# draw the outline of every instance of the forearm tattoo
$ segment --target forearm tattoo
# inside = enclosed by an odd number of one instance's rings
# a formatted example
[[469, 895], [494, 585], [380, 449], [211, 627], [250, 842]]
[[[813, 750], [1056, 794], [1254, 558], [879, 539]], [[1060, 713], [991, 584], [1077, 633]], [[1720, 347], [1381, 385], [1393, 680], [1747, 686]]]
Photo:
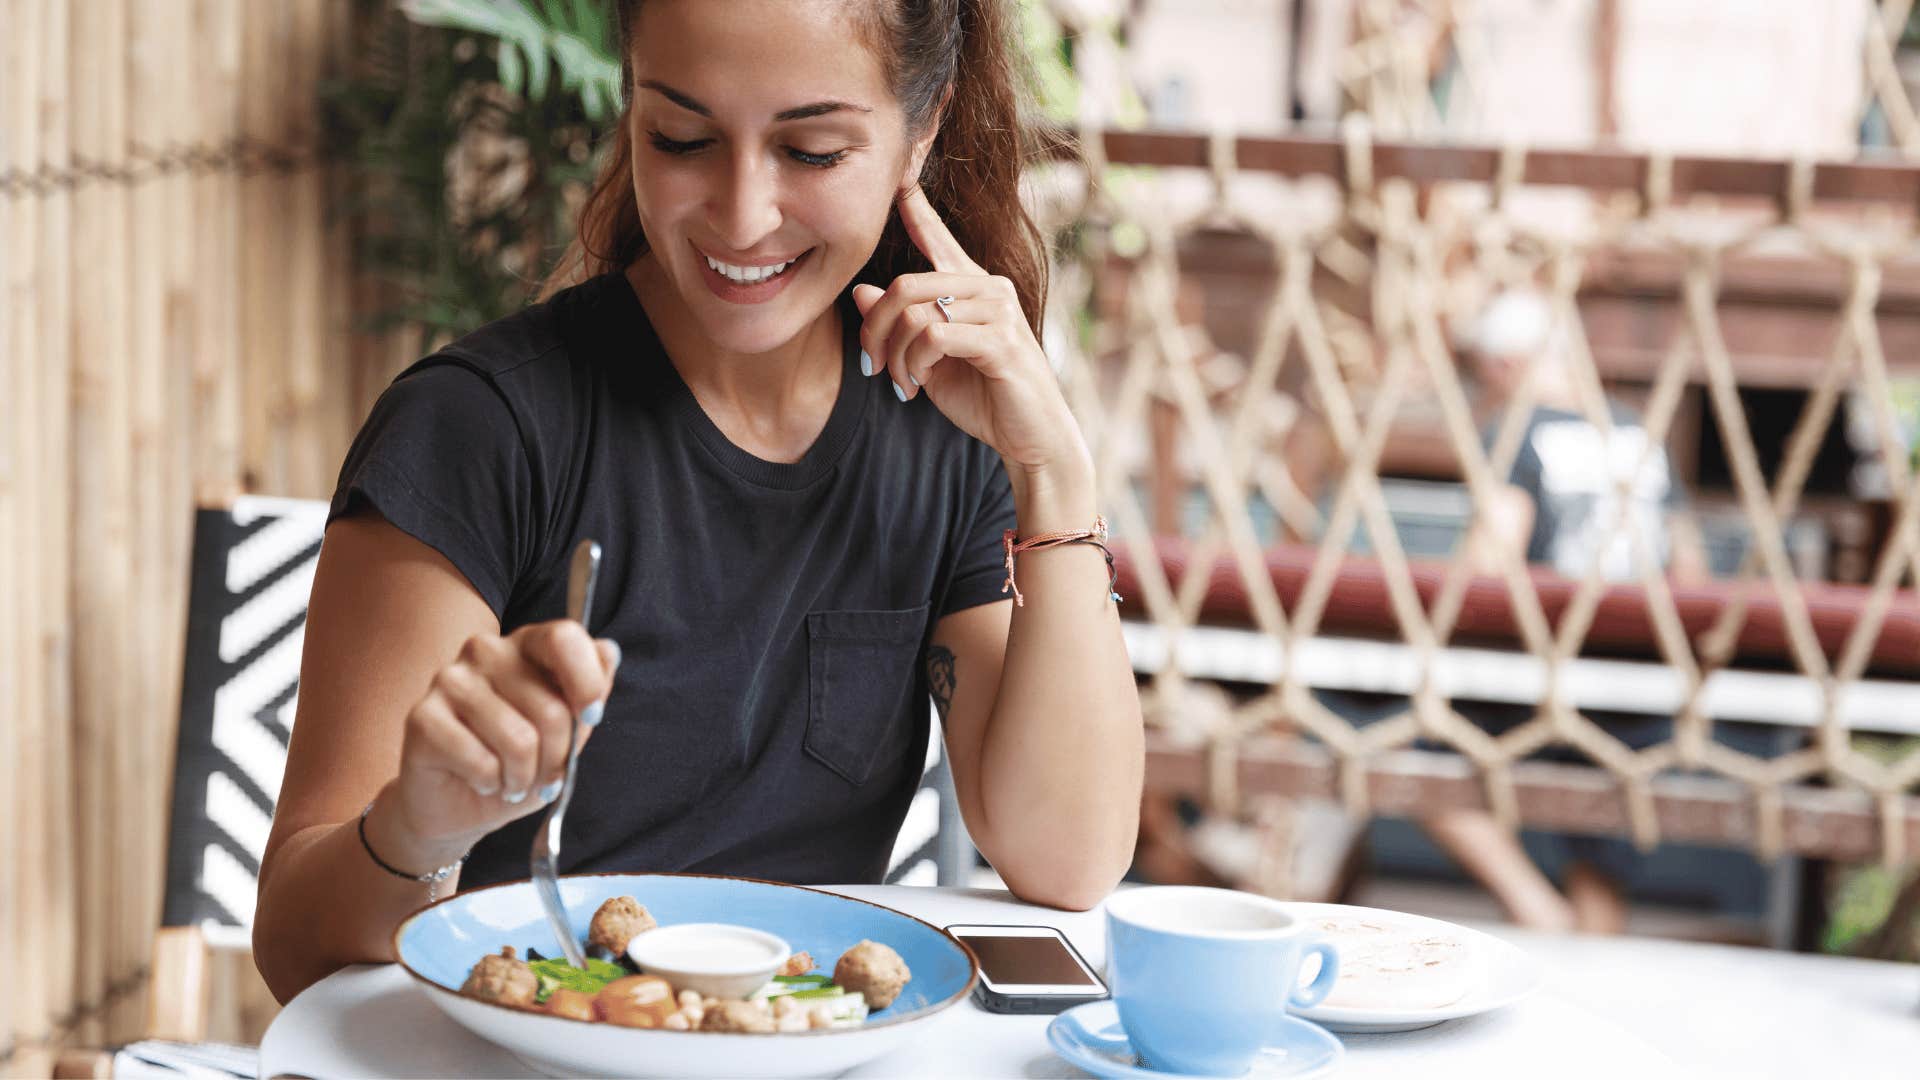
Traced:
[[944, 722], [947, 718], [956, 685], [956, 659], [954, 653], [944, 646], [936, 644], [930, 647], [926, 661], [930, 688], [940, 719]]

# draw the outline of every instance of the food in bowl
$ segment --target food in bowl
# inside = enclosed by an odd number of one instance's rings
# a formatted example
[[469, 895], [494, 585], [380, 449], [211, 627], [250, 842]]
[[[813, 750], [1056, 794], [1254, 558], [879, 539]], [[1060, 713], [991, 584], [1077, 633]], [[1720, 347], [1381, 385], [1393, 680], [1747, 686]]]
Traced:
[[654, 917], [632, 897], [622, 896], [610, 899], [601, 905], [591, 921], [589, 931], [589, 951], [609, 960], [625, 955], [632, 940], [639, 935], [658, 926]]
[[[726, 924], [683, 924], [662, 929], [634, 897], [620, 895], [603, 903], [590, 924], [588, 966], [576, 969], [563, 958], [547, 958], [530, 949], [522, 961], [511, 946], [481, 958], [468, 973], [461, 995], [519, 1009], [578, 1020], [654, 1030], [777, 1033], [852, 1027], [864, 1024], [870, 1012], [889, 1007], [913, 977], [902, 957], [886, 944], [864, 940], [841, 955], [831, 976], [816, 971], [810, 953], [789, 954], [783, 940], [764, 932]], [[689, 981], [715, 991], [716, 984], [696, 977], [701, 968], [733, 976], [725, 992], [704, 992]]]
[[512, 946], [505, 946], [498, 955], [487, 955], [474, 965], [461, 989], [461, 993], [482, 1000], [511, 1007], [526, 1007], [536, 1002], [540, 987], [537, 976], [527, 964], [517, 959]]
[[833, 982], [849, 991], [862, 994], [871, 1008], [885, 1008], [895, 1000], [910, 979], [910, 972], [901, 957], [891, 948], [871, 941], [863, 940], [843, 954], [835, 966]]

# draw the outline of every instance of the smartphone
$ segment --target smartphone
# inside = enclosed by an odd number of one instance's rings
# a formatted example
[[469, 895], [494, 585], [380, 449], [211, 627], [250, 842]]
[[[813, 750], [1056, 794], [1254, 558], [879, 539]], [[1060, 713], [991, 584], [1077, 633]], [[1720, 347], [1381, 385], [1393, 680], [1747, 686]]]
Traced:
[[1076, 1005], [1105, 998], [1109, 995], [1101, 979], [1061, 932], [1049, 926], [1001, 925], [952, 925], [944, 928], [971, 949], [980, 962], [980, 978], [974, 990], [975, 1000], [988, 1011], [1003, 1013], [1058, 1013]]

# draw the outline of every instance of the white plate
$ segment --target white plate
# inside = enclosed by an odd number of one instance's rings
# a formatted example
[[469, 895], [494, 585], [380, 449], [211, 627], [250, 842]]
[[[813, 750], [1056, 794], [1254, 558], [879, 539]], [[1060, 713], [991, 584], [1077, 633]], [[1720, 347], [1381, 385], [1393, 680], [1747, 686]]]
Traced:
[[1335, 1032], [1350, 1034], [1371, 1034], [1419, 1030], [1449, 1020], [1481, 1014], [1513, 1004], [1531, 994], [1541, 983], [1540, 967], [1526, 952], [1509, 942], [1483, 932], [1436, 919], [1396, 911], [1348, 905], [1289, 902], [1285, 905], [1300, 918], [1353, 917], [1373, 918], [1418, 929], [1453, 935], [1466, 943], [1476, 956], [1480, 976], [1479, 985], [1453, 1004], [1434, 1008], [1366, 1009], [1321, 1006], [1290, 1011]]

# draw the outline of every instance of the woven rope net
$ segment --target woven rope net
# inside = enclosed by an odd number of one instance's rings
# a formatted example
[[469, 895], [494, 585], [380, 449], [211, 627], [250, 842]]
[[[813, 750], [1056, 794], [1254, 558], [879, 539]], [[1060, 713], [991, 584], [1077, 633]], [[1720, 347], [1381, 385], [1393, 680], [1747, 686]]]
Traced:
[[[1796, 797], [1845, 798], [1872, 822], [1876, 855], [1890, 865], [1910, 860], [1920, 752], [1865, 753], [1846, 705], [1868, 675], [1888, 613], [1911, 599], [1920, 564], [1920, 505], [1876, 318], [1888, 267], [1915, 255], [1912, 202], [1828, 200], [1833, 169], [1810, 158], [1732, 162], [1746, 196], [1719, 197], [1700, 163], [1667, 155], [1596, 154], [1623, 183], [1542, 184], [1526, 146], [1489, 147], [1455, 178], [1415, 153], [1434, 120], [1424, 57], [1464, 26], [1456, 5], [1359, 2], [1340, 78], [1349, 112], [1333, 137], [1247, 138], [1230, 130], [1189, 137], [1174, 150], [1131, 135], [1083, 98], [1075, 131], [1079, 158], [1035, 170], [1034, 203], [1052, 234], [1073, 237], [1057, 254], [1049, 324], [1085, 327], [1047, 346], [1096, 453], [1107, 517], [1136, 574], [1122, 614], [1158, 642], [1163, 656], [1143, 688], [1150, 723], [1207, 758], [1206, 795], [1217, 810], [1259, 816], [1239, 758], [1257, 740], [1305, 738], [1332, 756], [1338, 798], [1354, 816], [1375, 812], [1378, 762], [1415, 745], [1445, 747], [1470, 765], [1484, 805], [1510, 827], [1524, 820], [1514, 778], [1522, 761], [1546, 746], [1572, 747], [1609, 781], [1614, 807], [1591, 830], [1625, 832], [1644, 850], [1662, 843], [1661, 783], [1679, 773], [1737, 786], [1745, 825], [1726, 838], [1766, 857], [1833, 847], [1822, 835], [1789, 835]], [[1547, 299], [1562, 367], [1587, 422], [1609, 437], [1615, 425], [1579, 303], [1592, 265], [1625, 252], [1675, 265], [1674, 322], [1643, 396], [1644, 456], [1665, 445], [1690, 386], [1716, 421], [1750, 543], [1709, 624], [1685, 619], [1646, 520], [1617, 512], [1584, 570], [1551, 606], [1522, 550], [1476, 551], [1463, 541], [1438, 565], [1405, 552], [1378, 472], [1399, 419], [1416, 414], [1443, 435], [1477, 519], [1500, 502], [1538, 391], [1529, 378], [1489, 423], [1453, 344], [1464, 315], [1499, 290], [1526, 287]], [[1778, 463], [1762, 463], [1720, 303], [1723, 272], [1733, 261], [1785, 253], [1844, 276], [1826, 350]], [[1891, 527], [1839, 633], [1821, 634], [1786, 539], [1823, 440], [1850, 394], [1863, 402], [1890, 490]], [[1398, 642], [1405, 707], [1362, 727], [1323, 704], [1298, 663], [1349, 586], [1357, 542], [1386, 601], [1377, 635]], [[1598, 611], [1625, 586], [1645, 610], [1645, 650], [1671, 688], [1671, 737], [1635, 749], [1582, 707], [1570, 687]], [[1715, 741], [1714, 676], [1741, 666], [1741, 635], [1762, 600], [1784, 635], [1784, 664], [1805, 704], [1797, 749], [1763, 758]], [[1512, 650], [1530, 657], [1539, 692], [1524, 723], [1491, 735], [1449, 697], [1455, 642], [1470, 593], [1496, 582], [1512, 619]], [[1197, 245], [1225, 237], [1256, 251], [1258, 329], [1249, 355], [1223, 358], [1196, 329]], [[1237, 677], [1233, 695], [1198, 692], [1193, 641], [1223, 580], [1274, 662], [1264, 675]], [[1868, 5], [1862, 107], [1877, 106], [1902, 151], [1920, 150], [1920, 126], [1893, 70], [1890, 29], [1904, 25], [1907, 4]], [[1053, 11], [1087, 65], [1127, 70], [1114, 25], [1061, 3]], [[1333, 447], [1320, 490], [1307, 490], [1287, 464], [1288, 434], [1311, 420]], [[1166, 518], [1147, 505], [1155, 471], [1172, 469], [1187, 513], [1175, 526], [1184, 558], [1165, 560]], [[1272, 560], [1279, 549], [1305, 555], [1304, 579], [1280, 586]], [[1625, 506], [1645, 460], [1615, 473], [1616, 505]], [[1628, 580], [1602, 558], [1606, 550], [1631, 552]]]

